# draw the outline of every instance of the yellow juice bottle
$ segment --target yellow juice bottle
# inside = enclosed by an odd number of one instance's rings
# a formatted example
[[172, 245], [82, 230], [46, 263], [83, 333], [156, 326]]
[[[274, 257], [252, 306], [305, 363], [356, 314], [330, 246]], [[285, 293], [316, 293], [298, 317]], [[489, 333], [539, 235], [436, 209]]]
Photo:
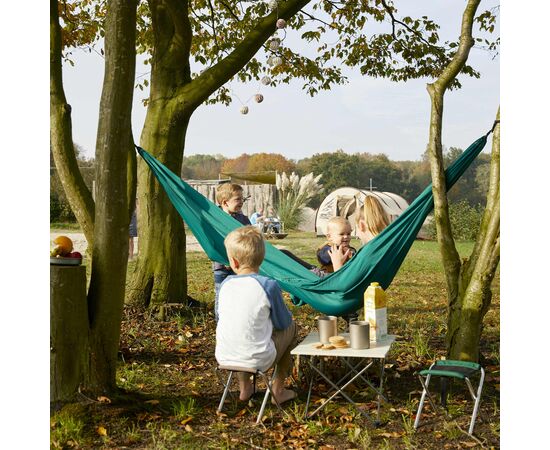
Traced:
[[378, 282], [371, 282], [364, 295], [364, 307], [365, 321], [368, 321], [370, 325], [370, 338], [371, 342], [378, 342], [385, 339], [387, 335], [387, 321], [386, 294]]

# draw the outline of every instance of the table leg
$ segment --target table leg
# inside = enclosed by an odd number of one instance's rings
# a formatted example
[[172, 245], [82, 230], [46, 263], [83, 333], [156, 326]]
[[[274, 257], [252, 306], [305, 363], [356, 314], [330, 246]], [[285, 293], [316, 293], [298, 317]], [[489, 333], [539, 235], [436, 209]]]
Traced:
[[[345, 384], [340, 388], [333, 382], [322, 372], [316, 367], [312, 364], [310, 365], [312, 369], [324, 378], [336, 391], [335, 393], [331, 395], [328, 399], [313, 412], [305, 417], [309, 418], [314, 415], [327, 404], [339, 393], [350, 403], [356, 406], [356, 404], [343, 390], [370, 367], [374, 363], [371, 360], [363, 369], [354, 376]], [[370, 421], [372, 422], [372, 419], [365, 412], [358, 408], [358, 411]]]
[[377, 416], [377, 421], [376, 419], [375, 425], [378, 426], [380, 425], [380, 414], [381, 398], [385, 398], [384, 399], [386, 402], [388, 400], [383, 396], [382, 391], [383, 393], [383, 382], [385, 363], [385, 359], [381, 359], [380, 362], [381, 366], [380, 377], [380, 382], [378, 394]]
[[[376, 388], [369, 380], [362, 376], [361, 375], [361, 379], [376, 393], [381, 396], [384, 401], [388, 402], [387, 398], [383, 395], [382, 391]], [[356, 372], [357, 367], [358, 367], [361, 362], [354, 366], [353, 365], [349, 363], [347, 359], [344, 359], [344, 361], [352, 371]], [[339, 381], [338, 384], [342, 381], [345, 377]]]
[[[308, 412], [310, 401], [313, 383], [314, 378], [314, 374], [312, 370], [309, 382], [309, 386], [306, 404], [304, 416], [304, 418], [308, 418]], [[315, 357], [313, 356], [307, 360], [310, 367], [314, 366], [313, 365], [312, 361]]]

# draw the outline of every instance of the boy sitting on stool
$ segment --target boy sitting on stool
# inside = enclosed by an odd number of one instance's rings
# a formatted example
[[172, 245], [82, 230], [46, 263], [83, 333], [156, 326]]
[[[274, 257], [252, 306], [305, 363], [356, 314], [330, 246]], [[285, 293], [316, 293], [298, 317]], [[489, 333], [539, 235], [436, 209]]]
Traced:
[[[265, 246], [263, 236], [255, 226], [246, 226], [237, 229], [228, 234], [224, 242], [231, 268], [237, 274], [227, 277], [220, 287], [218, 308], [219, 318], [216, 331], [216, 346], [215, 355], [219, 365], [253, 368], [265, 371], [277, 364], [278, 368], [272, 387], [275, 398], [279, 404], [297, 397], [295, 392], [284, 388], [284, 382], [289, 373], [291, 362], [290, 350], [297, 345], [297, 326], [283, 300], [281, 290], [276, 281], [257, 274], [265, 255]], [[249, 373], [238, 373], [240, 400], [246, 401], [253, 395], [254, 387]]]

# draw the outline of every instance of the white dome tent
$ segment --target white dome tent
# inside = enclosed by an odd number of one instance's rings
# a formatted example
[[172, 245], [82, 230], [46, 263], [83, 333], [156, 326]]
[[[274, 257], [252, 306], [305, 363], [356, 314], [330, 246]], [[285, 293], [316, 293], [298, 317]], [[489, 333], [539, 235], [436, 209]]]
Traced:
[[349, 187], [344, 187], [332, 191], [322, 202], [317, 211], [315, 219], [315, 230], [317, 236], [323, 236], [326, 232], [326, 226], [329, 219], [336, 216], [342, 216], [348, 218], [352, 226], [353, 235], [356, 236], [355, 224], [356, 213], [363, 204], [366, 196], [373, 196], [379, 201], [389, 216], [391, 221], [395, 220], [409, 205], [405, 199], [395, 193], [374, 191]]

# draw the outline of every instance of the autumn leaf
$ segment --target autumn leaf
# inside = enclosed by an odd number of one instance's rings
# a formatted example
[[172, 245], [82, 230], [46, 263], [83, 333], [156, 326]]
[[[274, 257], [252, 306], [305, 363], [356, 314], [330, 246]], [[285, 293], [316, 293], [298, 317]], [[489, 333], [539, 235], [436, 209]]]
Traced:
[[192, 427], [188, 424], [186, 425], [185, 426], [185, 431], [190, 432], [194, 431], [193, 430]]
[[393, 439], [401, 437], [404, 433], [393, 432], [389, 433], [387, 432], [383, 432], [385, 433], [381, 433], [379, 436], [387, 438], [391, 438]]
[[96, 430], [97, 434], [101, 436], [107, 436], [107, 429], [102, 426], [98, 426]]
[[185, 425], [193, 419], [193, 418], [194, 417], [190, 416], [180, 422], [182, 424], [180, 425]]

